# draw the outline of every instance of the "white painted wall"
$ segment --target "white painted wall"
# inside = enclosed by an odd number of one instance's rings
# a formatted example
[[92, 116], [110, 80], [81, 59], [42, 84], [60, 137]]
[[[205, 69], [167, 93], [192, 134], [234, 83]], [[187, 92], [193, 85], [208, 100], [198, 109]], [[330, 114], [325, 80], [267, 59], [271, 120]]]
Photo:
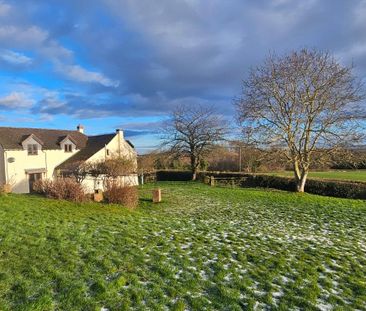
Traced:
[[[27, 150], [7, 150], [4, 152], [5, 156], [5, 165], [8, 173], [6, 182], [12, 184], [14, 193], [29, 193], [29, 177], [25, 170], [34, 169], [45, 169], [46, 173], [43, 174], [43, 178], [54, 178], [54, 171], [57, 166], [80, 150], [75, 150], [71, 153], [65, 151], [60, 149], [56, 150], [39, 150], [37, 155], [28, 155]], [[7, 159], [12, 157], [16, 160], [12, 163], [8, 163]]]
[[[94, 193], [95, 189], [99, 189], [104, 190], [103, 179], [101, 178], [96, 178], [91, 176], [87, 176], [82, 183], [82, 185], [86, 193]], [[123, 176], [119, 178], [121, 185], [128, 186], [137, 186], [138, 184], [138, 175], [136, 174], [131, 174], [127, 176]]]
[[[35, 169], [46, 170], [42, 177], [51, 179], [55, 177], [55, 168], [80, 150], [73, 149], [73, 152], [65, 152], [63, 146], [56, 150], [38, 150], [38, 155], [29, 155], [25, 145], [25, 150], [1, 150], [0, 148], [0, 183], [3, 177], [4, 182], [13, 184], [13, 193], [29, 193], [29, 177], [25, 170]], [[129, 156], [136, 161], [136, 168], [137, 166], [137, 156], [135, 150], [123, 139], [123, 133], [115, 135], [105, 148], [103, 148], [91, 157], [88, 161], [104, 160], [107, 156], [105, 150], [110, 149], [110, 156], [119, 154], [119, 146], [121, 151], [121, 156]], [[96, 182], [94, 178], [89, 177], [82, 183], [89, 194], [94, 192]], [[138, 185], [138, 177], [134, 173], [133, 175], [124, 177], [125, 184], [134, 185]], [[12, 163], [8, 163], [7, 159], [12, 157], [16, 160]], [[29, 139], [29, 143], [33, 143], [33, 139]], [[5, 166], [1, 168], [1, 163]]]
[[[137, 154], [135, 150], [130, 146], [124, 138], [122, 132], [116, 134], [114, 138], [102, 149], [89, 158], [88, 162], [94, 162], [107, 159], [107, 148], [110, 153], [109, 157], [112, 157], [118, 155], [131, 158], [134, 162], [137, 170]], [[95, 179], [94, 177], [88, 176], [83, 182], [82, 184], [87, 193], [93, 193], [95, 189], [103, 189], [103, 181]], [[128, 176], [123, 176], [121, 179], [121, 183], [127, 186], [133, 186], [138, 185], [138, 174], [132, 174]]]
[[130, 158], [135, 160], [136, 162], [136, 168], [137, 166], [137, 155], [135, 150], [128, 144], [126, 140], [124, 140], [123, 136], [119, 136], [118, 133], [105, 147], [96, 153], [90, 158], [89, 158], [88, 162], [92, 162], [100, 160], [103, 160], [107, 158], [107, 148], [110, 152], [110, 157], [114, 156], [119, 155], [123, 157], [130, 157]]

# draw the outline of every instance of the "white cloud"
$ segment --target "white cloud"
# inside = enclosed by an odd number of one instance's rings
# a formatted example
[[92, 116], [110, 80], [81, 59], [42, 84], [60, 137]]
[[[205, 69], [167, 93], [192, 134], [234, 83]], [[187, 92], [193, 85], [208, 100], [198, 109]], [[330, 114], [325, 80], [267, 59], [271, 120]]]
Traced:
[[14, 109], [18, 109], [31, 108], [34, 104], [34, 100], [26, 96], [25, 93], [19, 92], [11, 92], [11, 93], [1, 98], [0, 99], [0, 107]]
[[11, 6], [3, 1], [0, 1], [0, 16], [6, 16], [9, 12], [11, 10]]
[[32, 25], [30, 26], [0, 25], [0, 46], [9, 48], [10, 49], [31, 49], [46, 58], [54, 61], [67, 60], [71, 60], [73, 55], [72, 51], [60, 45], [57, 41], [50, 38], [49, 32], [37, 26]]
[[55, 109], [56, 108], [60, 108], [65, 106], [65, 103], [57, 98], [56, 96], [52, 95], [51, 96], [45, 97], [42, 101], [42, 107], [40, 108], [51, 108]]
[[36, 26], [22, 27], [11, 25], [0, 25], [0, 41], [2, 45], [11, 45], [17, 47], [31, 48], [32, 47], [38, 47], [42, 45], [48, 37], [48, 32]]
[[252, 20], [256, 22], [258, 31], [265, 39], [269, 40], [268, 34], [273, 34], [275, 38], [281, 35], [287, 36], [294, 29], [305, 20], [305, 21], [309, 20], [309, 14], [313, 14], [313, 13], [319, 0], [310, 0], [306, 1], [298, 0], [294, 1], [286, 0], [273, 0], [270, 4], [264, 7], [260, 6], [254, 6], [249, 10]]
[[364, 56], [366, 53], [366, 42], [362, 42], [360, 43], [356, 43], [349, 48], [348, 52], [348, 56], [355, 57], [360, 56]]
[[98, 83], [104, 86], [109, 87], [119, 87], [119, 81], [113, 80], [107, 77], [103, 74], [98, 72], [92, 71], [87, 70], [78, 65], [73, 65], [57, 64], [57, 71], [65, 76], [70, 79], [76, 81], [88, 83]]
[[365, 75], [362, 71], [362, 60], [366, 54], [366, 42], [356, 42], [351, 45], [346, 46], [335, 54], [335, 57], [347, 65], [349, 65], [352, 63], [356, 63], [359, 65], [355, 67], [355, 71], [359, 71], [361, 67], [361, 72], [358, 72], [362, 75]]
[[353, 22], [356, 27], [361, 27], [366, 25], [366, 0], [361, 0], [355, 7], [353, 11], [354, 15], [354, 17]]
[[40, 118], [38, 119], [41, 121], [51, 121], [55, 118], [51, 115], [49, 114], [41, 114]]
[[1, 50], [0, 53], [0, 58], [5, 61], [11, 64], [16, 65], [29, 65], [32, 63], [32, 59], [21, 53], [16, 52], [9, 50]]
[[73, 51], [59, 44], [57, 41], [53, 40], [48, 40], [46, 45], [43, 46], [40, 50], [40, 54], [44, 55], [43, 56], [56, 62], [62, 60], [72, 60], [73, 55]]

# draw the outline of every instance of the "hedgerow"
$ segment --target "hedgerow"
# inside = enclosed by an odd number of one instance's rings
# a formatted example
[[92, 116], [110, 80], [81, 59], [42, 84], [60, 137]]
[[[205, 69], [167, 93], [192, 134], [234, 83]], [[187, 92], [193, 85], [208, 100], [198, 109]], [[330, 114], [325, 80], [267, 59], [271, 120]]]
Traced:
[[[219, 172], [200, 172], [197, 177], [200, 181], [208, 183], [208, 178], [212, 176], [216, 179], [215, 183], [219, 185], [234, 185], [244, 187], [251, 187], [270, 188], [288, 191], [294, 191], [296, 188], [294, 180], [291, 178], [264, 174], [249, 174], [241, 173]], [[366, 199], [366, 183], [360, 182], [353, 182], [336, 180], [314, 179], [308, 179], [305, 188], [305, 192], [313, 194], [343, 198]], [[156, 171], [156, 181], [187, 181], [191, 180], [191, 172], [187, 171]]]

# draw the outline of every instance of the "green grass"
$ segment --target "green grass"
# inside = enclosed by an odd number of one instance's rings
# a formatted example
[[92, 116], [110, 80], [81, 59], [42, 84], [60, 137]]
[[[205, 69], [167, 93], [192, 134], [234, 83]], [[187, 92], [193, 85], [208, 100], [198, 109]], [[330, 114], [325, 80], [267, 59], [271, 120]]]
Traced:
[[164, 203], [153, 205], [150, 201], [152, 185], [142, 187], [140, 207], [133, 212], [117, 206], [97, 204], [77, 204], [23, 195], [0, 196], [0, 310], [125, 310], [243, 310], [262, 309], [285, 310], [299, 308], [303, 310], [329, 310], [332, 306], [337, 310], [366, 310], [366, 203], [362, 201], [331, 198], [265, 190], [214, 188], [196, 183], [161, 183]]
[[[366, 182], [366, 170], [332, 170], [328, 171], [316, 171], [310, 172], [309, 177], [310, 178], [330, 179], [337, 180], [358, 181]], [[271, 174], [281, 176], [288, 176], [293, 177], [293, 172], [289, 171], [280, 171], [282, 172], [278, 172], [270, 173]]]

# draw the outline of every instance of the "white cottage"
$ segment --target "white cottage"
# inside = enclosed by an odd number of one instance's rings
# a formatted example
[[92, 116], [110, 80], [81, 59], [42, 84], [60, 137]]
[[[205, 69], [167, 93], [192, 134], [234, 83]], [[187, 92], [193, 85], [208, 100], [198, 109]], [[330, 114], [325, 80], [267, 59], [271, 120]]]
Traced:
[[[76, 131], [28, 128], [22, 128], [0, 127], [0, 184], [11, 184], [14, 193], [27, 193], [32, 192], [32, 185], [37, 179], [52, 178], [57, 177], [61, 169], [72, 163], [80, 163], [90, 161], [99, 161], [115, 155], [125, 156], [134, 159], [137, 166], [137, 155], [133, 145], [129, 141], [124, 139], [123, 130], [118, 130], [113, 134], [90, 136], [84, 135], [84, 128], [79, 125]], [[87, 177], [83, 182], [85, 187], [88, 192], [93, 192], [98, 186], [98, 182], [91, 177]], [[133, 174], [125, 177], [125, 183], [132, 185], [138, 185], [138, 180], [137, 175]]]

